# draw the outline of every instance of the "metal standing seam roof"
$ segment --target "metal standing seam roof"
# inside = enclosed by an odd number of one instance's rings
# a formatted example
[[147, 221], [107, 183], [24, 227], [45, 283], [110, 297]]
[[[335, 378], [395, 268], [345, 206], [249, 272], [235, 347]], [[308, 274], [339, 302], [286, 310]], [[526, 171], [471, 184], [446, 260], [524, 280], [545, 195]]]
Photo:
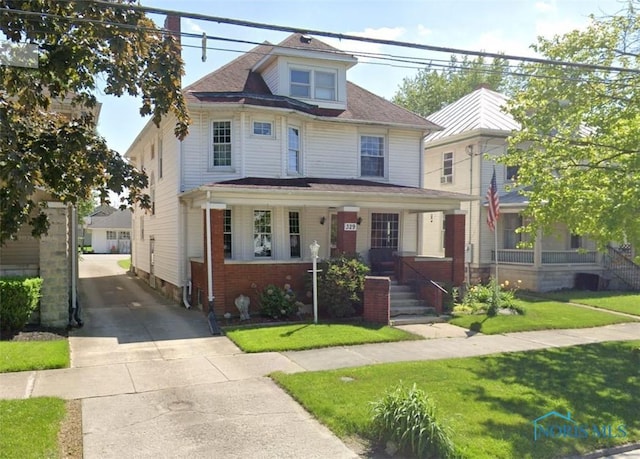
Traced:
[[508, 99], [502, 94], [486, 88], [479, 88], [427, 117], [429, 121], [444, 127], [442, 131], [434, 132], [425, 138], [427, 143], [466, 132], [481, 129], [497, 131], [504, 131], [506, 135], [515, 130], [519, 130], [520, 126], [513, 117], [502, 110]]

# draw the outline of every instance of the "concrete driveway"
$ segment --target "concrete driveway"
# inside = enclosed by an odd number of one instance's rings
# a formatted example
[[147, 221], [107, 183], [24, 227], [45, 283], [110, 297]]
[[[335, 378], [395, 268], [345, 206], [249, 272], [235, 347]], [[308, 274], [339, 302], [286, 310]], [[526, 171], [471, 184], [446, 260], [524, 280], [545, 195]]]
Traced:
[[39, 375], [33, 386], [33, 395], [50, 395], [82, 399], [84, 454], [85, 459], [98, 458], [188, 457], [193, 458], [287, 458], [344, 458], [357, 456], [264, 375], [272, 371], [298, 372], [304, 370], [283, 355], [276, 353], [244, 354], [226, 337], [211, 337], [203, 312], [183, 308], [161, 297], [140, 280], [127, 274], [116, 263], [123, 255], [84, 255], [80, 265], [80, 297], [85, 328], [74, 331], [70, 339], [72, 368], [52, 371]]

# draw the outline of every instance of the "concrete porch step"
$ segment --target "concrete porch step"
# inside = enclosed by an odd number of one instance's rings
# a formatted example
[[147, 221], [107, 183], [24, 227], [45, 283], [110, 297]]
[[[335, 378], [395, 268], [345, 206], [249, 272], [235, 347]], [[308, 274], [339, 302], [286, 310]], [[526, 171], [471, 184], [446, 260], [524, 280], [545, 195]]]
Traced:
[[401, 315], [390, 318], [390, 325], [395, 326], [400, 325], [417, 324], [440, 323], [446, 322], [449, 318], [449, 316], [425, 315]]
[[436, 315], [436, 310], [432, 307], [426, 306], [423, 304], [418, 305], [410, 306], [398, 306], [392, 305], [390, 308], [390, 314], [392, 317], [400, 315]]
[[391, 301], [398, 300], [413, 299], [417, 298], [415, 292], [411, 291], [407, 291], [401, 290], [403, 291], [392, 291], [391, 294]]
[[406, 307], [425, 307], [426, 305], [423, 301], [415, 298], [411, 299], [406, 299], [398, 300], [392, 297], [390, 301], [390, 307], [392, 310], [394, 309]]

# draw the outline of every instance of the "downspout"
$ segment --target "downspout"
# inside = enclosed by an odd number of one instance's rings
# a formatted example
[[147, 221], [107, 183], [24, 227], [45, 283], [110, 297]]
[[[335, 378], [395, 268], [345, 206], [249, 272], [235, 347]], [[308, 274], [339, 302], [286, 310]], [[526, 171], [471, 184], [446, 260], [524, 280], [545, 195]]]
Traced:
[[77, 237], [77, 211], [76, 207], [72, 205], [71, 207], [71, 238], [70, 249], [72, 253], [71, 258], [71, 301], [69, 309], [69, 313], [68, 322], [69, 326], [72, 326], [74, 319], [78, 327], [80, 327], [84, 324], [80, 318], [79, 307], [77, 297], [78, 256]]
[[186, 205], [183, 201], [181, 204], [182, 214], [183, 238], [182, 236], [182, 253], [184, 257], [185, 262], [183, 276], [184, 281], [183, 290], [183, 304], [186, 309], [191, 309], [191, 305], [188, 299], [188, 295], [191, 291], [191, 280], [188, 276], [189, 270], [188, 243], [188, 232], [187, 225], [188, 221], [187, 216]]

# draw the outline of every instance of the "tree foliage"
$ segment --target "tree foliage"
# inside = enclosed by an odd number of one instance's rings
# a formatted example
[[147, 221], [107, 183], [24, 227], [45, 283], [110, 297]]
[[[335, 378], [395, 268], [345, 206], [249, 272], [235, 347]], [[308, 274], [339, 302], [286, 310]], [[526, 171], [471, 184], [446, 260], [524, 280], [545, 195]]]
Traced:
[[516, 185], [522, 186], [530, 202], [526, 211], [531, 223], [524, 229], [533, 234], [539, 229], [550, 230], [556, 222], [564, 222], [572, 232], [593, 238], [602, 247], [611, 241], [640, 243], [640, 73], [638, 53], [640, 33], [640, 19], [632, 7], [625, 15], [592, 21], [588, 28], [551, 39], [539, 39], [536, 50], [548, 59], [625, 68], [629, 71], [598, 70], [554, 65], [530, 64], [522, 68], [530, 75], [527, 86], [512, 98], [508, 109], [523, 128], [510, 139], [508, 153], [502, 159], [506, 164], [520, 166]]
[[[108, 190], [120, 193], [129, 189], [128, 203], [149, 207], [149, 197], [142, 192], [148, 183], [143, 172], [134, 169], [96, 133], [94, 113], [97, 102], [95, 95], [98, 89], [109, 95], [121, 96], [125, 94], [142, 97], [140, 115], [151, 117], [156, 126], [169, 113], [176, 119], [175, 134], [181, 140], [188, 132], [189, 118], [181, 90], [183, 66], [177, 41], [171, 34], [162, 33], [145, 14], [128, 7], [134, 0], [117, 0], [111, 8], [88, 1], [19, 0], [0, 0], [0, 30], [11, 42], [36, 44], [39, 49], [38, 68], [28, 68], [8, 65], [0, 66], [0, 196], [2, 207], [0, 226], [0, 243], [12, 237], [24, 223], [31, 223], [33, 235], [37, 236], [47, 231], [46, 215], [32, 197], [36, 190], [42, 190], [66, 204], [89, 198], [92, 190], [97, 190], [103, 200], [108, 201]], [[63, 109], [53, 107], [61, 101]]]
[[405, 78], [393, 98], [393, 102], [413, 112], [426, 117], [476, 89], [481, 85], [485, 85], [491, 89], [497, 91], [505, 90], [509, 81], [508, 74], [508, 62], [504, 59], [494, 59], [489, 63], [482, 57], [471, 59], [465, 56], [460, 61], [456, 56], [452, 56], [449, 63], [445, 68], [438, 70], [427, 68], [420, 70], [414, 78]]

